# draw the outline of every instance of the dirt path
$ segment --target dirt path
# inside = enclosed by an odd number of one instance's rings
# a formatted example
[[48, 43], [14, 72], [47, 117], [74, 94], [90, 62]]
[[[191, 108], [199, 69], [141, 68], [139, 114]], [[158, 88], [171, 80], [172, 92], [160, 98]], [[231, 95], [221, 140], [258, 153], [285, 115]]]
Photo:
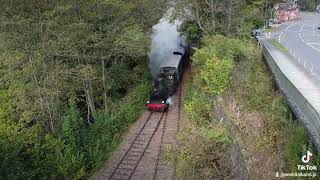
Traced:
[[[172, 109], [166, 113], [154, 112], [145, 112], [143, 116], [130, 128], [122, 143], [118, 148], [104, 167], [90, 178], [91, 180], [113, 179], [126, 180], [130, 179], [135, 180], [148, 180], [157, 179], [162, 180], [175, 179], [175, 163], [169, 163], [165, 161], [164, 156], [165, 153], [168, 148], [176, 148], [178, 143], [176, 135], [180, 128], [181, 118], [181, 111], [186, 91], [185, 82], [188, 75], [185, 75], [181, 84], [181, 86], [174, 97], [174, 105]], [[189, 73], [189, 70], [185, 73], [185, 74]]]

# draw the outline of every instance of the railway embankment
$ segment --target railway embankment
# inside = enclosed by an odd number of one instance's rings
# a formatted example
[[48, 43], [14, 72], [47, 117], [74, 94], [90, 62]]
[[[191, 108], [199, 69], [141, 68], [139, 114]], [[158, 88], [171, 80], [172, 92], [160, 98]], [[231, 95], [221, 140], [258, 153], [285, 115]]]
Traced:
[[[180, 146], [176, 152], [171, 154], [168, 159], [178, 159], [179, 164], [177, 177], [181, 179], [211, 179], [215, 178], [234, 179], [275, 179], [277, 172], [296, 172], [296, 166], [300, 161], [303, 148], [310, 145], [305, 131], [297, 121], [285, 100], [281, 92], [277, 87], [259, 48], [255, 43], [249, 40], [245, 41], [235, 38], [228, 38], [220, 36], [212, 36], [203, 38], [201, 48], [197, 49], [193, 57], [193, 77], [188, 86], [185, 104], [185, 113], [187, 125], [179, 134]], [[238, 160], [238, 166], [231, 165]]]

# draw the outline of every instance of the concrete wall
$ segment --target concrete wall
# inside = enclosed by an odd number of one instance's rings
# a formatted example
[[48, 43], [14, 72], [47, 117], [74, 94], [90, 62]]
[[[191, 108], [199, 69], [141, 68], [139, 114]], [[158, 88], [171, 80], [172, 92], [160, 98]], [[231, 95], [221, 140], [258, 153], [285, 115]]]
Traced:
[[[310, 138], [320, 153], [320, 117], [319, 112], [309, 100], [305, 97], [304, 92], [301, 92], [291, 81], [284, 72], [286, 72], [283, 65], [279, 67], [279, 61], [283, 62], [290, 63], [289, 57], [283, 53], [282, 54], [284, 55], [280, 56], [278, 55], [282, 53], [267, 40], [269, 39], [264, 39], [260, 41], [262, 48], [263, 53], [266, 60], [270, 68], [279, 87], [284, 94], [288, 103], [298, 118], [302, 123], [308, 131]], [[289, 66], [285, 67], [289, 69]]]

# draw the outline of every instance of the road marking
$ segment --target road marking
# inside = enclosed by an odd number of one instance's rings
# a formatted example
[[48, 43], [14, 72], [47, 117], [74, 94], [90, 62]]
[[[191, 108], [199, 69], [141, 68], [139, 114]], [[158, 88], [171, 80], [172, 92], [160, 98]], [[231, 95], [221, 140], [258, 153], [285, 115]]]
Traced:
[[298, 24], [299, 23], [296, 23], [292, 24], [285, 29], [285, 31], [286, 31], [293, 26]]
[[300, 31], [288, 30], [286, 31], [289, 32], [293, 32], [298, 33]]
[[317, 48], [313, 46], [309, 43], [305, 43], [312, 48], [320, 53], [320, 49]]
[[305, 24], [303, 25], [309, 27], [307, 26], [311, 27], [314, 27], [314, 25], [311, 25]]
[[320, 37], [320, 35], [316, 33], [311, 33], [313, 34], [305, 34], [305, 36], [313, 36]]
[[[294, 23], [292, 24], [287, 27], [286, 27], [285, 31], [288, 31], [290, 27], [291, 28], [293, 26], [298, 24], [299, 23]], [[283, 35], [284, 31], [281, 31], [280, 35], [279, 36], [279, 42], [281, 42], [281, 36]]]
[[300, 40], [306, 44], [307, 44], [303, 38], [302, 39], [301, 33], [300, 31], [299, 36]]
[[320, 43], [307, 43], [310, 45], [320, 45]]
[[309, 32], [314, 33], [314, 31], [308, 30], [303, 30], [300, 32]]
[[304, 26], [305, 25], [301, 24], [300, 33], [302, 32]]

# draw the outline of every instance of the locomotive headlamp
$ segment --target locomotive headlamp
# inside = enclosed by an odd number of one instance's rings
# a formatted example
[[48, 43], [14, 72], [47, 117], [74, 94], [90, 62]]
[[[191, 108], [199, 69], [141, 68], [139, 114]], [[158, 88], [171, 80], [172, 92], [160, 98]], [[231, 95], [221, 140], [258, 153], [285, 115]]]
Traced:
[[147, 104], [151, 103], [149, 102], [151, 101], [147, 101]]
[[164, 101], [161, 102], [164, 104]]

